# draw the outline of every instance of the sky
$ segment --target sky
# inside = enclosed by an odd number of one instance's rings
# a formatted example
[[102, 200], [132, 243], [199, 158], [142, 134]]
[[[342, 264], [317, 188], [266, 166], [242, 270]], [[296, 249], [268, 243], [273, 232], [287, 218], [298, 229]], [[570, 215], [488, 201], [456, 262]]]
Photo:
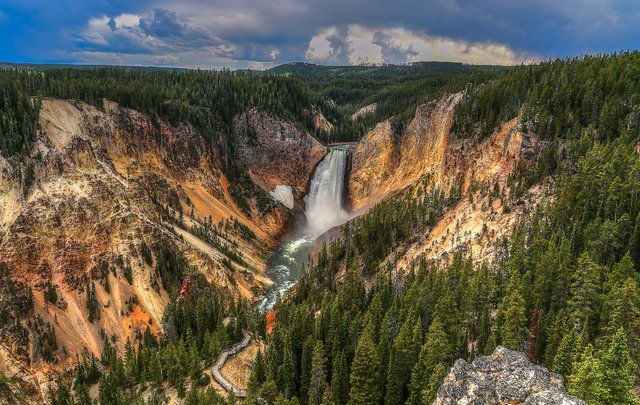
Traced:
[[262, 69], [292, 61], [338, 65], [372, 63], [404, 63], [420, 61], [451, 61], [478, 64], [516, 64], [552, 58], [637, 49], [640, 45], [640, 0], [172, 0], [0, 0], [0, 61], [11, 62], [140, 65], [197, 68], [243, 68]]

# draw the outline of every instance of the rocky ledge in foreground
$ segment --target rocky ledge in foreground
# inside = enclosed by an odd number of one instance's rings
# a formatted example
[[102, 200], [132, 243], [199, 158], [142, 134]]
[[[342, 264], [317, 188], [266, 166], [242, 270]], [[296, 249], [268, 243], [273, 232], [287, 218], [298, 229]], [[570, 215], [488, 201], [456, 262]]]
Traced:
[[585, 405], [585, 402], [566, 393], [563, 383], [563, 378], [559, 375], [530, 362], [525, 354], [498, 346], [491, 356], [478, 357], [470, 364], [461, 359], [457, 360], [438, 391], [438, 395], [433, 405], [473, 404], [477, 405], [488, 404], [506, 404]]

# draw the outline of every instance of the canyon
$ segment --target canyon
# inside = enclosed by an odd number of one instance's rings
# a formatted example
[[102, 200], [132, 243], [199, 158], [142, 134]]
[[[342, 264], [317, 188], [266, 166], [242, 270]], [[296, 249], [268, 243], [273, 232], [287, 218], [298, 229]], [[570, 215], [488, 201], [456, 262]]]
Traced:
[[[308, 218], [310, 240], [371, 208], [381, 200], [402, 193], [413, 193], [419, 188], [459, 197], [430, 232], [395, 252], [402, 266], [425, 254], [430, 260], [446, 262], [458, 249], [469, 250], [476, 262], [491, 257], [495, 240], [505, 235], [520, 216], [542, 202], [550, 192], [550, 185], [536, 185], [516, 198], [507, 181], [520, 162], [531, 160], [540, 144], [536, 137], [523, 131], [517, 118], [505, 123], [485, 140], [460, 139], [450, 132], [454, 108], [463, 95], [457, 92], [416, 108], [415, 115], [403, 131], [397, 131], [389, 120], [380, 123], [359, 142], [335, 153], [292, 124], [252, 109], [233, 118], [233, 143], [226, 144], [221, 134], [216, 134], [219, 148], [210, 147], [191, 126], [153, 122], [148, 116], [104, 99], [101, 108], [71, 101], [44, 99], [40, 113], [40, 131], [25, 163], [0, 157], [0, 246], [3, 263], [10, 268], [13, 280], [32, 288], [36, 322], [24, 336], [5, 330], [0, 359], [10, 375], [42, 399], [53, 375], [75, 365], [76, 357], [86, 353], [101, 354], [102, 334], [108, 334], [120, 352], [127, 340], [148, 329], [154, 334], [160, 334], [164, 309], [170, 300], [166, 290], [160, 287], [155, 269], [158, 253], [165, 245], [183, 254], [189, 264], [229, 296], [257, 301], [265, 297], [276, 277], [268, 272], [270, 252], [291, 248], [290, 244], [279, 245], [304, 217], [305, 196], [319, 193], [312, 180], [315, 171], [322, 171], [325, 156], [336, 157], [345, 189], [336, 196], [322, 196], [316, 202], [340, 209], [339, 217], [327, 219], [325, 209]], [[40, 348], [40, 329], [51, 324], [59, 344], [53, 361], [44, 361]], [[236, 164], [245, 169], [249, 178], [226, 178], [224, 169], [226, 149], [235, 151]], [[91, 321], [85, 305], [88, 282], [95, 282], [100, 319]], [[204, 226], [218, 229], [216, 244], [206, 240], [196, 231]], [[53, 284], [59, 297], [55, 303], [48, 302], [44, 292]], [[502, 191], [498, 197], [489, 195], [496, 186]], [[227, 255], [230, 249], [240, 260]]]

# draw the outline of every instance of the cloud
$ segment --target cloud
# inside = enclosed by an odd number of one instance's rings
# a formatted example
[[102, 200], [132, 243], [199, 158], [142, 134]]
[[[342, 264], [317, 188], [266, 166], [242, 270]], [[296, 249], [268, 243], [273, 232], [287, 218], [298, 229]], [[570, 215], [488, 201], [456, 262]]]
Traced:
[[166, 65], [173, 66], [178, 65], [180, 59], [176, 56], [170, 55], [157, 55], [159, 56], [153, 56], [152, 61], [154, 65]]
[[186, 34], [187, 26], [185, 23], [180, 22], [176, 13], [167, 9], [159, 8], [154, 10], [151, 16], [140, 18], [139, 23], [142, 30], [147, 34], [162, 38], [163, 37], [176, 37]]
[[373, 35], [372, 43], [379, 46], [381, 50], [382, 62], [385, 63], [405, 63], [420, 53], [411, 45], [405, 48], [399, 45], [394, 42], [392, 36], [382, 31], [376, 31]]
[[268, 2], [256, 0], [182, 0], [178, 2], [166, 0], [113, 0], [106, 2], [78, 2], [74, 0], [47, 2], [36, 0], [3, 0], [9, 5], [2, 12], [0, 55], [28, 55], [42, 59], [44, 55], [73, 55], [77, 52], [91, 52], [84, 55], [118, 55], [128, 61], [124, 55], [137, 55], [135, 61], [150, 61], [154, 56], [173, 55], [182, 63], [208, 67], [226, 63], [230, 66], [305, 60], [323, 63], [398, 62], [450, 58], [471, 63], [516, 63], [523, 60], [637, 48], [640, 35], [640, 8], [635, 0], [490, 0], [397, 0], [392, 4], [384, 0], [272, 0]]
[[[399, 63], [414, 62], [422, 60], [437, 61], [450, 61], [476, 64], [487, 63], [510, 65], [537, 60], [539, 57], [528, 53], [514, 51], [505, 45], [488, 42], [473, 42], [459, 41], [449, 38], [429, 36], [402, 28], [394, 27], [381, 27], [371, 28], [360, 25], [351, 25], [345, 30], [347, 34], [341, 37], [343, 42], [349, 44], [349, 57], [348, 62], [352, 64], [371, 63]], [[335, 26], [317, 33], [310, 41], [305, 57], [312, 62], [336, 64], [333, 49], [327, 38], [335, 35], [336, 30]]]
[[106, 64], [125, 65], [125, 58], [118, 54], [117, 53], [105, 52], [79, 51], [72, 54], [73, 58], [79, 63], [84, 64]]
[[351, 58], [353, 51], [353, 44], [350, 37], [348, 27], [329, 27], [316, 35], [310, 40], [308, 48], [305, 54], [306, 59], [316, 62], [339, 65], [343, 65], [351, 63]]
[[350, 56], [352, 52], [352, 44], [348, 37], [348, 30], [344, 27], [339, 27], [331, 34], [326, 37], [330, 51], [327, 56], [327, 60], [339, 64], [348, 64]]

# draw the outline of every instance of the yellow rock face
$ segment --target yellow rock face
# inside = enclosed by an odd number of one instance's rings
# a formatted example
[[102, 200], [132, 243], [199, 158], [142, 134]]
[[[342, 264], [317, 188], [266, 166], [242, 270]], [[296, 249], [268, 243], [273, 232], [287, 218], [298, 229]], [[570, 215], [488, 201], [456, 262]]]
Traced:
[[530, 158], [538, 143], [536, 136], [523, 133], [517, 118], [505, 123], [490, 136], [479, 142], [473, 139], [460, 139], [450, 132], [455, 106], [461, 99], [462, 93], [444, 96], [440, 99], [418, 107], [415, 115], [403, 133], [396, 133], [388, 121], [379, 124], [362, 139], [351, 151], [351, 171], [348, 181], [348, 207], [355, 212], [363, 212], [380, 200], [402, 190], [411, 192], [419, 184], [431, 189], [438, 189], [448, 195], [454, 186], [462, 197], [423, 238], [393, 255], [398, 258], [400, 266], [406, 265], [423, 253], [430, 260], [447, 260], [453, 252], [463, 246], [471, 250], [474, 259], [479, 260], [491, 254], [489, 242], [506, 234], [525, 209], [537, 205], [550, 192], [538, 186], [526, 192], [523, 203], [513, 210], [504, 210], [501, 199], [491, 199], [484, 193], [476, 192], [478, 187], [493, 188], [496, 183], [508, 199], [511, 193], [506, 181], [520, 160]]
[[[128, 338], [149, 326], [154, 333], [158, 330], [168, 298], [167, 293], [157, 286], [154, 260], [150, 266], [142, 259], [141, 242], [155, 250], [163, 240], [182, 253], [190, 264], [231, 296], [256, 297], [271, 284], [263, 273], [268, 250], [281, 234], [288, 215], [281, 207], [263, 215], [252, 205], [248, 213], [238, 208], [229, 192], [229, 184], [222, 172], [218, 152], [205, 144], [201, 136], [188, 126], [155, 128], [147, 116], [105, 101], [103, 111], [87, 105], [58, 100], [43, 100], [40, 118], [41, 129], [27, 162], [33, 167], [34, 179], [29, 188], [22, 183], [20, 163], [0, 158], [0, 262], [8, 265], [14, 278], [33, 287], [36, 314], [55, 328], [58, 344], [56, 368], [68, 367], [85, 350], [99, 356], [102, 344], [100, 329], [115, 337], [116, 346], [121, 349]], [[210, 217], [214, 226], [224, 221], [237, 221], [249, 227], [257, 236], [248, 242], [231, 230], [227, 236], [228, 241], [236, 244], [245, 264], [234, 263], [234, 271], [223, 264], [224, 254], [191, 232], [192, 224]], [[99, 321], [89, 322], [85, 295], [79, 291], [88, 279], [95, 280], [97, 297], [101, 305]], [[44, 302], [43, 287], [49, 280], [57, 285], [60, 304], [56, 306]], [[51, 367], [41, 360], [36, 350], [26, 360], [35, 371]], [[125, 302], [134, 295], [138, 303], [131, 311]], [[125, 268], [130, 268], [133, 280], [131, 284], [124, 277]], [[321, 158], [323, 149], [314, 145], [315, 158]], [[183, 226], [167, 216], [179, 217], [182, 210]], [[314, 164], [309, 157], [308, 168]]]

